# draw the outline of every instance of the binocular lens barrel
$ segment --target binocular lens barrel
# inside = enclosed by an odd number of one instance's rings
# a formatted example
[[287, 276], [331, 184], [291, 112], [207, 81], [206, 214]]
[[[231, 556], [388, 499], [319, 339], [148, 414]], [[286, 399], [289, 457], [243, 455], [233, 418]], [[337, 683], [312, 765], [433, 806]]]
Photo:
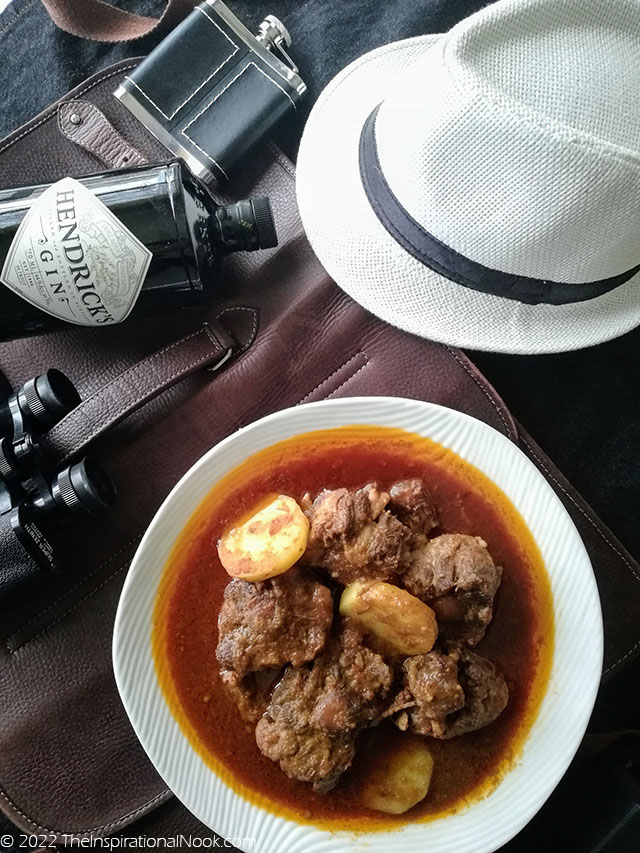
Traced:
[[18, 404], [26, 420], [40, 431], [49, 429], [80, 403], [80, 396], [75, 387], [65, 374], [56, 369], [49, 369], [46, 373], [26, 382], [17, 393]]
[[56, 475], [51, 484], [51, 493], [57, 506], [68, 513], [75, 514], [81, 511], [92, 513], [100, 511], [113, 505], [116, 498], [116, 490], [111, 480], [101, 465], [88, 456], [79, 461], [65, 468]]

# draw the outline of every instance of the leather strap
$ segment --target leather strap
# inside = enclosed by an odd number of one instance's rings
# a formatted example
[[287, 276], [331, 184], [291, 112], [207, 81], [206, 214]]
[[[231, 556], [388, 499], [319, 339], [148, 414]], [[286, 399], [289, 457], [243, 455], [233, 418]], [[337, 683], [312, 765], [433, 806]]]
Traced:
[[218, 370], [232, 357], [235, 343], [221, 326], [207, 323], [196, 331], [158, 351], [127, 369], [86, 399], [44, 436], [40, 443], [42, 449], [48, 458], [61, 464], [86, 448], [89, 443], [163, 391], [199, 369]]
[[164, 12], [159, 18], [137, 15], [115, 7], [102, 0], [42, 0], [43, 4], [54, 22], [59, 28], [75, 36], [97, 41], [112, 42], [128, 41], [140, 38], [159, 29], [168, 29], [173, 26], [189, 13], [199, 0], [168, 0]]
[[121, 135], [98, 107], [87, 101], [77, 99], [62, 103], [58, 110], [58, 124], [61, 132], [69, 139], [100, 159], [108, 168], [115, 169], [141, 165], [147, 162], [146, 158]]

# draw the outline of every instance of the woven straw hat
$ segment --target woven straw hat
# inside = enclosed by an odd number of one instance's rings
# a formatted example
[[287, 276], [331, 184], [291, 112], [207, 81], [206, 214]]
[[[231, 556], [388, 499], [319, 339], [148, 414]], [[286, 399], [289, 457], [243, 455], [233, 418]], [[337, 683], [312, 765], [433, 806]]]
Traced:
[[305, 128], [298, 159], [297, 193], [303, 223], [317, 256], [336, 282], [367, 309], [400, 328], [438, 341], [471, 348], [518, 353], [540, 353], [576, 349], [614, 338], [640, 323], [640, 0], [501, 0], [463, 21], [447, 34], [413, 38], [372, 51], [343, 70], [322, 93]]

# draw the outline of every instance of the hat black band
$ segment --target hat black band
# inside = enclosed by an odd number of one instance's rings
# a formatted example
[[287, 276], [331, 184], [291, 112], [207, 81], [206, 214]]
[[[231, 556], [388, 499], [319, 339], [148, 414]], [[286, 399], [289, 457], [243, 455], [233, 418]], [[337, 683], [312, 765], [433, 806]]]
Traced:
[[543, 303], [557, 305], [584, 301], [603, 295], [630, 280], [640, 269], [640, 265], [611, 278], [585, 283], [565, 283], [514, 275], [489, 268], [462, 255], [444, 244], [426, 230], [405, 210], [388, 185], [380, 166], [374, 130], [375, 121], [380, 105], [369, 116], [361, 132], [359, 150], [359, 164], [362, 183], [369, 202], [381, 223], [389, 233], [408, 253], [435, 272], [467, 288], [529, 304]]

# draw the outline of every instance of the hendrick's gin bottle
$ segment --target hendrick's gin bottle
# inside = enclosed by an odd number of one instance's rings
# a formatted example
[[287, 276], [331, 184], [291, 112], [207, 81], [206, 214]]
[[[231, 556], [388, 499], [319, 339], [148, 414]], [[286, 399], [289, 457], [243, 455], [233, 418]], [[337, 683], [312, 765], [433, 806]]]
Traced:
[[68, 177], [52, 185], [0, 190], [0, 340], [43, 332], [66, 323], [96, 327], [123, 322], [130, 314], [144, 314], [157, 309], [197, 304], [215, 293], [220, 274], [220, 261], [225, 253], [273, 247], [277, 242], [268, 198], [256, 198], [225, 206], [218, 206], [179, 163], [113, 172], [75, 180]]

